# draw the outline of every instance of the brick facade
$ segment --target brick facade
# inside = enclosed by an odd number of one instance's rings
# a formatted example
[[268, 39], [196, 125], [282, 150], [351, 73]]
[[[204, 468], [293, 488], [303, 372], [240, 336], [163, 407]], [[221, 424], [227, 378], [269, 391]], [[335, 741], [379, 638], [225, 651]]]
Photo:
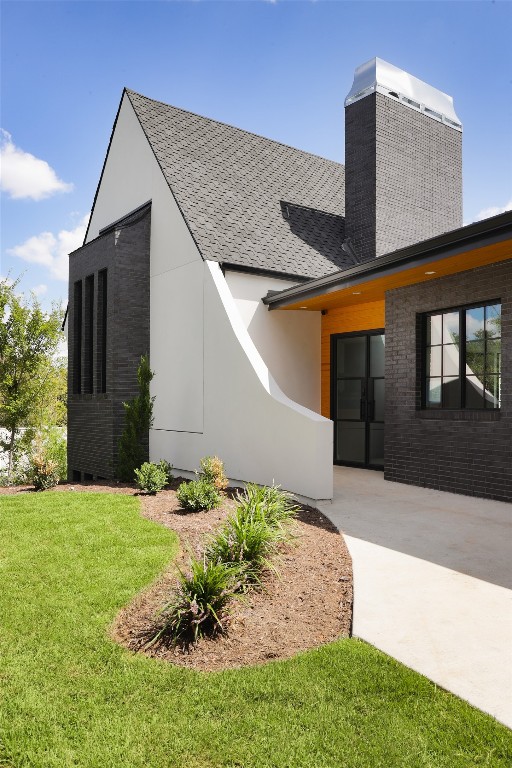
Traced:
[[[512, 260], [415, 285], [392, 290], [386, 293], [386, 393], [385, 420], [385, 477], [390, 480], [464, 494], [487, 497], [504, 501], [512, 501]], [[421, 317], [423, 313], [474, 303], [482, 303], [501, 298], [502, 308], [502, 403], [500, 411], [438, 411], [421, 409]]]
[[454, 129], [379, 93], [374, 93], [346, 107], [345, 114], [345, 231], [357, 255], [364, 261], [460, 227], [462, 223], [462, 134]]
[[[149, 287], [150, 205], [123, 219], [70, 256], [68, 323], [68, 476], [70, 480], [87, 477], [114, 478], [117, 459], [117, 447], [124, 423], [123, 403], [138, 394], [137, 369], [141, 356], [149, 353]], [[81, 323], [75, 312], [75, 303], [82, 295]], [[101, 312], [103, 297], [106, 292], [105, 313]], [[102, 355], [102, 339], [106, 339], [106, 349]], [[149, 456], [149, 435], [145, 449]]]

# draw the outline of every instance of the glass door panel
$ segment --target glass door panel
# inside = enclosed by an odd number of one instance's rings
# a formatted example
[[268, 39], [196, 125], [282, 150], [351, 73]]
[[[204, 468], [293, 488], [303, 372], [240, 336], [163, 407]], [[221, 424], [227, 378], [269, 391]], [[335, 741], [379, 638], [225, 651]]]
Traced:
[[366, 376], [367, 353], [366, 348], [366, 336], [352, 336], [354, 337], [337, 338], [337, 374], [338, 378], [347, 376], [352, 377], [362, 377]]
[[335, 462], [367, 467], [379, 468], [383, 467], [384, 423], [384, 349], [385, 339], [383, 333], [366, 333], [360, 334], [334, 336], [332, 340], [333, 410], [333, 420], [335, 424], [335, 439], [334, 458]]
[[373, 397], [374, 401], [373, 416], [373, 420], [377, 422], [384, 422], [384, 378], [381, 379], [375, 379], [373, 382]]
[[360, 419], [362, 392], [362, 381], [358, 379], [337, 380], [337, 417], [340, 419]]
[[365, 422], [338, 421], [337, 424], [337, 438], [336, 442], [337, 446], [337, 461], [363, 464], [365, 461], [365, 446], [366, 442], [365, 429]]
[[379, 334], [370, 336], [370, 377], [384, 377], [385, 347], [385, 339], [384, 334]]
[[376, 466], [384, 466], [384, 424], [374, 423], [369, 424], [369, 455], [368, 464]]

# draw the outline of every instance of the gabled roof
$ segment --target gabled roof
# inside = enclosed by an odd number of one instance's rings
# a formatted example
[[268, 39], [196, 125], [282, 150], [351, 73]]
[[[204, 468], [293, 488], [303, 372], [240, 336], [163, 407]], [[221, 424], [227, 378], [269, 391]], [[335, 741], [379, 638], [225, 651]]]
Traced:
[[305, 278], [319, 277], [352, 265], [353, 261], [341, 248], [344, 232], [344, 167], [337, 163], [201, 116], [150, 99], [130, 90], [125, 90], [137, 117], [203, 258], [235, 267], [280, 273]]

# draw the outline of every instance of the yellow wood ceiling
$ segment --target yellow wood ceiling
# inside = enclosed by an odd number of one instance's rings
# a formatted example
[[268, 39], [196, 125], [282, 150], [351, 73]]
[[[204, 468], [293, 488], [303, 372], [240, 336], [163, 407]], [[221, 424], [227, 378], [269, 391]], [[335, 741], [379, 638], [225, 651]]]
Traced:
[[278, 308], [284, 310], [295, 310], [303, 308], [315, 311], [376, 301], [384, 299], [385, 292], [391, 289], [408, 285], [419, 283], [469, 270], [474, 268], [512, 259], [512, 239], [476, 249], [471, 249], [463, 253], [443, 259], [436, 260], [411, 268], [395, 266], [395, 271], [391, 274], [375, 278], [361, 276], [360, 280], [353, 283], [350, 287], [344, 288], [312, 298], [299, 300], [292, 304]]

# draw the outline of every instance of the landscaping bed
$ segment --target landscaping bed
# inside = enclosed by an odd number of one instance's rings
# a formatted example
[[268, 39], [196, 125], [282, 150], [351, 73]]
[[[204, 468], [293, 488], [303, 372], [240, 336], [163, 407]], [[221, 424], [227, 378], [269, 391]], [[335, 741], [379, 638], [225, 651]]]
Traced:
[[[342, 538], [334, 526], [319, 511], [300, 505], [294, 529], [296, 537], [292, 544], [280, 547], [276, 564], [278, 573], [266, 572], [261, 588], [253, 589], [240, 600], [234, 601], [226, 634], [212, 639], [200, 638], [195, 646], [185, 651], [162, 641], [148, 648], [144, 648], [155, 625], [155, 616], [168, 600], [176, 585], [176, 564], [186, 570], [188, 552], [200, 555], [205, 536], [213, 531], [235, 507], [234, 490], [225, 494], [220, 508], [204, 512], [184, 512], [175, 495], [180, 480], [175, 480], [170, 487], [154, 496], [142, 495], [130, 485], [121, 483], [75, 484], [60, 484], [55, 492], [105, 491], [140, 496], [142, 516], [173, 530], [180, 538], [180, 553], [163, 575], [121, 610], [110, 629], [112, 638], [129, 649], [185, 666], [205, 671], [241, 667], [290, 657], [299, 652], [319, 646], [350, 634], [352, 610], [352, 573], [350, 556]], [[27, 489], [4, 489], [0, 492], [31, 492]]]

